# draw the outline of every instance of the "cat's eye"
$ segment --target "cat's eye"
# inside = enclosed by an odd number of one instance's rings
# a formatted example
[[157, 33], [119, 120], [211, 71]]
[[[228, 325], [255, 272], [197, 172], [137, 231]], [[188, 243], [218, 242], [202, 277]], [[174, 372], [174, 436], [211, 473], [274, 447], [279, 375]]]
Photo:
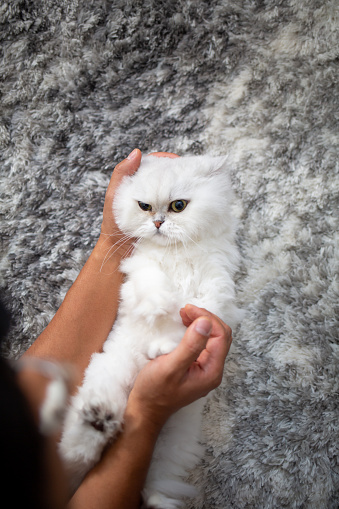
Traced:
[[144, 211], [150, 211], [152, 210], [152, 206], [148, 204], [144, 203], [140, 201], [138, 201], [139, 207]]
[[182, 212], [186, 207], [188, 203], [188, 201], [182, 199], [180, 200], [176, 200], [170, 203], [170, 209], [171, 210], [177, 213]]

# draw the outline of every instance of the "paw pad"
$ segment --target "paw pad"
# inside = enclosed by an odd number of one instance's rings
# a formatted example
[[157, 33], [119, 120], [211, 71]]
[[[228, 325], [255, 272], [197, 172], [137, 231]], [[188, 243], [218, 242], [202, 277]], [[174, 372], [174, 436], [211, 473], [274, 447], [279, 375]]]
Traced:
[[98, 406], [93, 406], [82, 410], [82, 417], [84, 422], [88, 425], [92, 426], [96, 430], [103, 433], [111, 434], [116, 431], [117, 431], [120, 425], [113, 412], [102, 408]]

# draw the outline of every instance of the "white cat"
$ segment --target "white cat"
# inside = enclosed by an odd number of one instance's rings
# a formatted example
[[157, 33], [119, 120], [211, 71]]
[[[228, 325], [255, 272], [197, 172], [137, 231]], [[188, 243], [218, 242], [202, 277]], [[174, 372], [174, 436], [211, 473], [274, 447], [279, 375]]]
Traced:
[[[216, 314], [233, 328], [242, 316], [235, 303], [233, 276], [238, 264], [238, 253], [234, 243], [234, 223], [231, 213], [232, 192], [225, 165], [225, 158], [204, 156], [173, 158], [143, 157], [139, 170], [133, 176], [124, 178], [114, 200], [114, 211], [117, 223], [122, 232], [137, 239], [132, 255], [121, 262], [121, 269], [126, 277], [121, 289], [121, 300], [117, 318], [100, 354], [93, 355], [82, 385], [73, 399], [66, 420], [60, 447], [75, 488], [86, 473], [99, 459], [105, 445], [121, 427], [128, 395], [139, 371], [149, 360], [173, 350], [181, 340], [185, 332], [179, 313], [180, 308], [190, 303], [203, 307]], [[163, 429], [157, 443], [143, 493], [145, 507], [173, 508], [182, 507], [182, 497], [195, 495], [195, 489], [183, 481], [189, 469], [194, 466], [202, 452], [199, 442], [202, 409], [205, 401], [201, 399], [173, 415]]]

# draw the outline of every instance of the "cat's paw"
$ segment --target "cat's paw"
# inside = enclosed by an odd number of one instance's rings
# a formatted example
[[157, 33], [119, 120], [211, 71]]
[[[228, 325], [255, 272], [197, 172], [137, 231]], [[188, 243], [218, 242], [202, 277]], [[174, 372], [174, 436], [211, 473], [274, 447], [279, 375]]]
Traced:
[[161, 292], [153, 292], [150, 290], [147, 295], [146, 295], [139, 301], [134, 310], [134, 314], [145, 319], [151, 325], [153, 325], [155, 319], [172, 313], [175, 308], [175, 303], [173, 303], [171, 294], [165, 291]]
[[167, 354], [171, 352], [175, 349], [177, 345], [178, 344], [173, 341], [169, 340], [166, 341], [162, 340], [152, 341], [148, 349], [147, 354], [148, 358], [150, 359], [154, 359], [159, 356], [162, 355]]
[[133, 312], [134, 316], [144, 319], [151, 325], [153, 325], [156, 318], [167, 315], [167, 310], [157, 305], [157, 301], [149, 298], [142, 300], [136, 307]]
[[86, 405], [81, 409], [80, 414], [84, 424], [103, 434], [109, 438], [114, 437], [122, 428], [123, 419], [122, 414], [118, 406], [113, 404], [109, 407], [103, 403], [96, 403], [94, 404]]

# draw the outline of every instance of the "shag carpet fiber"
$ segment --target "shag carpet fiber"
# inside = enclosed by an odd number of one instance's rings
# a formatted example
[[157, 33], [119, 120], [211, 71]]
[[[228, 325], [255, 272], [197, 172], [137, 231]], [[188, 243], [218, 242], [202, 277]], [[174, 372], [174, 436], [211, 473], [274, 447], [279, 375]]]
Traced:
[[187, 506], [196, 509], [335, 509], [339, 506], [338, 421], [338, 386], [339, 364], [338, 333], [338, 102], [339, 10], [337, 0], [114, 0], [6, 0], [0, 6], [0, 116], [2, 279], [2, 297], [11, 311], [14, 323], [3, 353], [8, 357], [19, 357], [49, 322], [88, 256], [98, 236], [104, 193], [114, 166], [136, 146], [146, 153], [157, 150], [188, 154], [227, 154], [236, 197], [235, 212], [239, 219], [238, 242], [243, 260], [236, 280], [240, 305], [246, 310], [246, 318], [234, 335], [234, 342], [226, 363], [224, 380], [207, 407], [204, 424], [206, 456], [190, 476], [202, 493]]

